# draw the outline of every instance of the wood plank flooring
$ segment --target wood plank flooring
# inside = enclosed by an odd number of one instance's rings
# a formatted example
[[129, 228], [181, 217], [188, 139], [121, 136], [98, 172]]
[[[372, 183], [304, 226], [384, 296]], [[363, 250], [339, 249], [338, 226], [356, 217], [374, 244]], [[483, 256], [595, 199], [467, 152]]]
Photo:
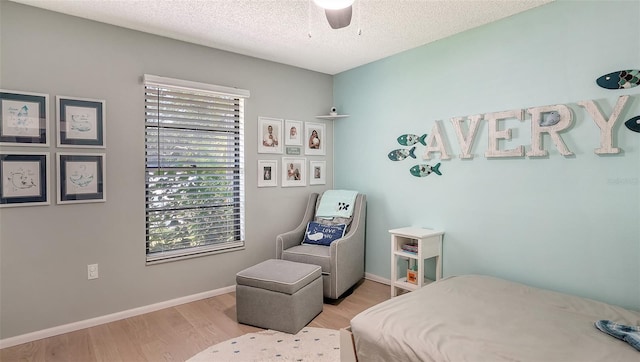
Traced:
[[[184, 361], [210, 346], [231, 338], [263, 329], [236, 323], [235, 292], [222, 295], [141, 315], [0, 350], [0, 361], [5, 362], [21, 361], [46, 362], [64, 361], [69, 362], [80, 362], [103, 361], [107, 362], [162, 361]], [[360, 312], [390, 298], [390, 286], [368, 280], [364, 280], [354, 288], [352, 293], [335, 302], [325, 302], [322, 312], [308, 326], [315, 327], [337, 329], [348, 326], [350, 319]]]

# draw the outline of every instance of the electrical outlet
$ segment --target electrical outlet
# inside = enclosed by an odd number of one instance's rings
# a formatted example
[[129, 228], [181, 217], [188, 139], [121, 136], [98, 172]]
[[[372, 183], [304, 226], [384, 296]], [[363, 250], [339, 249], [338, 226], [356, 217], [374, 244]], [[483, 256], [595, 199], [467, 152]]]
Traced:
[[99, 277], [98, 270], [98, 264], [91, 264], [89, 265], [88, 266], [88, 278], [89, 280], [93, 279], [97, 279]]

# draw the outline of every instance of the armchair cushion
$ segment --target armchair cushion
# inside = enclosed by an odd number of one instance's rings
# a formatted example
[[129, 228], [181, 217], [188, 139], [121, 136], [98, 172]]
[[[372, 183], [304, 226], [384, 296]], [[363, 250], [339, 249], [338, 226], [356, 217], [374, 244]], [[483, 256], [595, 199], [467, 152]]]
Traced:
[[323, 273], [329, 273], [331, 270], [331, 247], [319, 245], [310, 245], [302, 244], [287, 249], [282, 252], [282, 259], [301, 263], [319, 265]]
[[346, 226], [345, 224], [331, 225], [326, 225], [313, 221], [308, 223], [303, 242], [303, 244], [312, 244], [328, 246], [334, 241], [339, 239], [343, 237], [345, 232]]

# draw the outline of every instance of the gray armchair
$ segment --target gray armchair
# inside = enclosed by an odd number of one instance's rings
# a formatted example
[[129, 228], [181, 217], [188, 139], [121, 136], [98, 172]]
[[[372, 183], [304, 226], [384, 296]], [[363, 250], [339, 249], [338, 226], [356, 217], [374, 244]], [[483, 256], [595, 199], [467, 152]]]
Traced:
[[343, 237], [333, 242], [330, 246], [301, 244], [308, 222], [314, 220], [319, 195], [315, 192], [309, 196], [306, 211], [301, 222], [294, 230], [278, 235], [276, 239], [276, 258], [309, 264], [321, 265], [322, 270], [324, 298], [337, 299], [345, 292], [364, 277], [366, 195], [358, 194], [355, 201], [351, 223]]

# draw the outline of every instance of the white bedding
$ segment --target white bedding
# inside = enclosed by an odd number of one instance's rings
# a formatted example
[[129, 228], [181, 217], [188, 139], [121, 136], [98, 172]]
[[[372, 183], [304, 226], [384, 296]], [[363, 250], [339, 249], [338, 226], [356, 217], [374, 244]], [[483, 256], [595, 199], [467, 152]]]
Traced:
[[624, 342], [599, 331], [594, 325], [595, 320], [606, 319], [629, 325], [640, 325], [640, 313], [592, 300], [531, 287], [491, 277], [470, 275], [446, 278], [411, 293], [399, 296], [363, 311], [350, 321], [359, 362], [376, 361], [545, 361], [579, 362], [586, 361], [640, 361], [640, 352]]

